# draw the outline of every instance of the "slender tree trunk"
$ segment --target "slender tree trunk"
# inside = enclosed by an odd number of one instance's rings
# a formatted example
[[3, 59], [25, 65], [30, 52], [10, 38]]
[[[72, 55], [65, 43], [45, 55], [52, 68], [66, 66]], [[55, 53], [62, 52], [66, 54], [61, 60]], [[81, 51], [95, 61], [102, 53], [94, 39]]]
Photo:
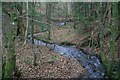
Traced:
[[27, 0], [26, 7], [27, 15], [26, 13], [27, 19], [25, 20], [27, 20], [25, 33], [25, 40], [23, 46], [25, 45], [27, 41], [27, 38], [29, 25], [28, 21], [29, 23], [28, 14], [28, 9], [29, 11], [28, 6], [28, 0]]
[[23, 8], [23, 3], [17, 3], [16, 5], [17, 11], [18, 9], [19, 14], [18, 18], [17, 19], [17, 36], [20, 35], [24, 35], [25, 33], [25, 29], [23, 21], [23, 19], [24, 18], [20, 17], [19, 16], [23, 16], [23, 10], [22, 12]]
[[75, 19], [76, 19], [77, 15], [77, 9], [76, 11], [77, 7], [77, 2], [73, 2], [75, 3], [72, 3], [72, 8], [73, 6], [72, 10], [72, 14]]
[[104, 16], [105, 18], [106, 16], [107, 14], [108, 16], [110, 18], [110, 22], [107, 24], [109, 24], [108, 27], [110, 29], [111, 35], [108, 37], [110, 37], [109, 48], [108, 57], [109, 59], [109, 63], [107, 63], [107, 74], [111, 79], [112, 77], [113, 71], [115, 63], [114, 61], [117, 59], [115, 59], [116, 53], [116, 41], [115, 40], [117, 35], [116, 34], [117, 29], [118, 27], [117, 28], [118, 24], [118, 20], [117, 19], [113, 20], [111, 20], [111, 18], [115, 18], [118, 17], [118, 10], [117, 5], [118, 7], [117, 3], [108, 3], [108, 4], [107, 8], [111, 10], [106, 10], [109, 11], [110, 11], [108, 15], [107, 13], [109, 12], [106, 12]]
[[[73, 2], [72, 5], [73, 9], [72, 7], [72, 15], [76, 21], [78, 19], [77, 16], [77, 2]], [[74, 22], [74, 26], [72, 27], [76, 28], [76, 24], [78, 23]], [[79, 14], [79, 13], [78, 12], [78, 14]]]
[[119, 16], [118, 21], [118, 29], [120, 32], [120, 1], [118, 4], [118, 18]]
[[[119, 49], [120, 47], [120, 2], [118, 2], [118, 31], [119, 35], [118, 37], [118, 41]], [[118, 48], [118, 53], [120, 53], [120, 49], [119, 50]], [[120, 57], [120, 56], [119, 55], [119, 57]]]
[[2, 70], [2, 53], [3, 55], [2, 50], [2, 2], [0, 2], [0, 53], [1, 51], [0, 56], [0, 79], [2, 79], [2, 73], [3, 75]]
[[[72, 10], [71, 4], [73, 3], [69, 2], [68, 3], [68, 15], [71, 16]], [[68, 0], [70, 1], [72, 0]]]
[[[34, 20], [33, 22], [34, 19], [34, 15], [31, 16], [32, 18], [31, 24], [32, 22], [31, 26], [31, 30], [32, 42], [32, 52], [34, 55], [33, 65], [36, 66], [37, 65], [36, 60], [37, 56], [36, 58], [36, 53], [34, 47], [33, 43], [34, 45], [34, 35], [33, 37], [34, 31]], [[34, 7], [35, 3], [34, 1], [32, 4], [32, 5], [34, 9], [35, 10], [35, 5]], [[33, 11], [33, 15], [35, 12], [35, 11]]]
[[47, 22], [50, 23], [51, 23], [51, 9], [52, 3], [50, 2], [46, 2], [46, 12]]

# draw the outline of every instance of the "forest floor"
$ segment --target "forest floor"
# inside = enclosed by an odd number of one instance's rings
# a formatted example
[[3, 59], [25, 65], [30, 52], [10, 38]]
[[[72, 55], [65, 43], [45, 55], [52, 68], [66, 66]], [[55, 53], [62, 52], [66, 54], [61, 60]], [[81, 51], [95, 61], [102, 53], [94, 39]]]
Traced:
[[[67, 57], [68, 56], [63, 56], [58, 53], [53, 51], [49, 48], [48, 47], [38, 46], [33, 44], [33, 50], [32, 48], [32, 44], [28, 42], [27, 42], [23, 48], [22, 44], [23, 46], [23, 41], [19, 40], [16, 40], [16, 55], [17, 53], [16, 61], [16, 65], [18, 69], [21, 73], [21, 77], [26, 78], [33, 78], [37, 77], [48, 78], [79, 78], [83, 77], [86, 73], [86, 72], [85, 68], [81, 66], [81, 65], [78, 61], [73, 58]], [[70, 42], [77, 43], [79, 39], [74, 37], [77, 35], [73, 33], [74, 29], [73, 28], [69, 28], [63, 29], [65, 28], [59, 29], [56, 27], [54, 27], [55, 30], [52, 29], [51, 32], [51, 40], [56, 43], [61, 42], [67, 41]], [[90, 51], [92, 50], [88, 47], [83, 47], [84, 51], [93, 55], [96, 55], [91, 53], [96, 53], [99, 51], [97, 50], [93, 50], [96, 52]], [[36, 60], [37, 66], [35, 66], [33, 65], [34, 57], [34, 53], [36, 54], [37, 58]], [[46, 33], [43, 33], [43, 35], [37, 35], [41, 38], [42, 36], [44, 40], [46, 37]], [[38, 30], [36, 27], [35, 30], [37, 32], [36, 30]]]
[[[51, 50], [49, 49], [51, 48], [46, 47], [33, 45], [34, 47], [34, 49], [32, 49], [32, 44], [27, 42], [24, 47], [23, 45], [23, 41], [17, 40], [16, 41], [16, 45], [15, 43], [16, 49], [16, 66], [18, 69], [19, 72], [20, 70], [20, 75], [17, 75], [19, 76], [21, 75], [22, 78], [33, 78], [37, 77], [48, 78], [79, 78], [85, 74], [86, 72], [84, 68], [80, 65], [80, 63], [73, 58], [67, 57], [68, 56], [63, 56], [58, 53]], [[52, 39], [59, 42], [60, 41], [66, 39], [66, 40], [70, 40], [70, 42], [75, 42], [75, 45], [79, 39], [74, 37], [77, 35], [72, 35], [70, 34], [74, 32], [71, 30], [67, 29], [65, 30], [53, 30], [54, 32], [52, 36]], [[88, 46], [81, 49], [85, 50], [84, 51], [93, 55], [97, 55], [97, 57], [100, 53], [100, 48], [92, 49]], [[119, 59], [120, 55], [120, 37], [117, 41], [117, 53], [116, 58]], [[108, 55], [108, 51], [109, 51], [107, 47], [109, 42], [109, 39], [106, 39], [104, 46], [105, 45], [104, 51], [105, 49], [105, 55], [109, 60]], [[38, 66], [33, 66], [34, 55], [34, 51], [37, 57], [36, 61], [37, 65]], [[82, 35], [83, 34], [77, 33], [78, 34]], [[54, 37], [54, 36], [58, 36], [59, 37]], [[8, 21], [10, 20], [5, 19]], [[9, 24], [6, 25], [9, 26]], [[54, 34], [57, 33], [57, 35]], [[65, 35], [66, 33], [67, 37]], [[72, 39], [76, 38], [75, 39], [75, 40]], [[8, 31], [3, 31], [6, 32]], [[79, 37], [81, 37], [80, 35]], [[60, 37], [61, 36], [63, 37]]]
[[[23, 45], [23, 41], [19, 40], [16, 40], [16, 55], [17, 53], [16, 62], [16, 66], [20, 72], [21, 77], [24, 78], [42, 78], [40, 77], [45, 78], [79, 78], [83, 77], [86, 73], [86, 72], [85, 68], [82, 67], [78, 61], [73, 58], [67, 57], [68, 56], [63, 56], [58, 53], [51, 50], [50, 48], [42, 46], [38, 46], [33, 44], [33, 48], [32, 49], [32, 44], [28, 42], [24, 45], [26, 46], [21, 46]], [[89, 47], [81, 47], [84, 51], [93, 55], [99, 56], [100, 54], [100, 49], [98, 48], [90, 50], [92, 49], [88, 46]], [[36, 54], [37, 58], [36, 60], [37, 66], [35, 66], [33, 65], [34, 57], [34, 53]], [[116, 57], [118, 60], [119, 56], [119, 46], [117, 46], [117, 53]], [[108, 51], [107, 47], [103, 50], [105, 50], [105, 56], [108, 57]], [[107, 46], [109, 39], [106, 39], [106, 41], [105, 45]], [[118, 44], [120, 41], [118, 40], [117, 40]]]
[[[50, 49], [51, 48], [41, 46], [33, 45], [33, 50], [32, 48], [32, 44], [30, 43], [26, 43], [26, 44], [23, 48], [22, 44], [23, 46], [23, 41], [18, 41], [17, 39], [16, 46], [16, 55], [17, 53], [16, 60], [16, 65], [19, 71], [20, 71], [20, 75], [19, 76], [21, 75], [22, 78], [37, 78], [35, 77], [40, 78], [40, 77], [45, 78], [78, 78], [82, 77], [85, 73], [86, 72], [84, 68], [80, 65], [80, 63], [73, 58], [67, 57], [68, 56], [63, 56], [58, 53], [55, 52]], [[33, 64], [34, 56], [34, 51], [37, 57], [36, 61], [37, 65], [38, 66], [34, 66]]]
[[[23, 41], [19, 40], [16, 40], [16, 55], [17, 53], [16, 60], [16, 66], [20, 72], [21, 77], [24, 78], [34, 78], [38, 77], [47, 78], [79, 78], [83, 77], [86, 73], [86, 72], [85, 68], [81, 66], [81, 65], [78, 61], [73, 58], [67, 57], [68, 56], [63, 56], [58, 53], [53, 51], [49, 48], [48, 47], [38, 46], [33, 44], [33, 48], [32, 49], [32, 44], [28, 42], [24, 45], [26, 46], [21, 46], [23, 45]], [[69, 28], [65, 29], [64, 28], [60, 29], [59, 30], [56, 26], [54, 31], [52, 28], [51, 35], [51, 40], [56, 43], [60, 42], [69, 41], [67, 42], [72, 42], [76, 44], [79, 40], [78, 38], [75, 38], [76, 36], [73, 31], [75, 30], [73, 28]], [[81, 48], [87, 53], [91, 53], [89, 54], [95, 55], [99, 53], [99, 50], [91, 50], [91, 48], [87, 47]], [[37, 66], [35, 66], [33, 65], [34, 57], [34, 53], [36, 54], [37, 58], [36, 60]], [[41, 34], [43, 35], [37, 35], [41, 38], [42, 36], [44, 40], [46, 37], [46, 33]], [[36, 27], [35, 30], [37, 32], [36, 30], [38, 30]]]

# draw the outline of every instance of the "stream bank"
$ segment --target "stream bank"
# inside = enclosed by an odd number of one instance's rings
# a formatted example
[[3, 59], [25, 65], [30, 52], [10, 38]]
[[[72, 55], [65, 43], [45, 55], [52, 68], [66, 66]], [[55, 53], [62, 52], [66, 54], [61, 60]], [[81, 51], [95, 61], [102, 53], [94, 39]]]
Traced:
[[[62, 55], [71, 57], [76, 59], [82, 66], [86, 68], [87, 72], [87, 74], [83, 77], [86, 78], [103, 78], [104, 76], [104, 68], [100, 62], [100, 60], [95, 56], [91, 56], [93, 55], [88, 54], [83, 51], [79, 49], [74, 46], [61, 46], [57, 44], [52, 44], [48, 43], [35, 39], [34, 40], [34, 44], [37, 45], [46, 46], [50, 48], [54, 51], [60, 53]], [[30, 36], [32, 35], [28, 35], [28, 38], [31, 43], [31, 41], [32, 37]]]

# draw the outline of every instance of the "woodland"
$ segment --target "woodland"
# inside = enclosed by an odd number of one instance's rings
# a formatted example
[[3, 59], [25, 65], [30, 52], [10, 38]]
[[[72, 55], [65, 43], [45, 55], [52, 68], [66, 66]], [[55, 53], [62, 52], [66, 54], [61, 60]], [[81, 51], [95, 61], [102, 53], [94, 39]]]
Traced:
[[120, 79], [120, 2], [2, 2], [0, 5], [2, 16], [2, 29], [0, 28], [2, 31], [2, 54], [0, 54], [2, 57], [2, 71], [2, 79], [11, 78], [17, 79], [26, 78], [51, 78], [55, 79], [60, 78], [70, 78], [68, 79], [77, 78], [81, 79], [86, 78], [100, 78], [105, 79], [103, 78], [114, 79]]

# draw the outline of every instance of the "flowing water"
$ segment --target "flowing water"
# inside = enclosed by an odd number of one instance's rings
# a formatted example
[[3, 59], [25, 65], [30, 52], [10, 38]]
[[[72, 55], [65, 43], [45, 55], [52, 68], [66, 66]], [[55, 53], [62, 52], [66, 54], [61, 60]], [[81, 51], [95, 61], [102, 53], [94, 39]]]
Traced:
[[[86, 78], [103, 78], [104, 76], [104, 68], [100, 62], [100, 60], [95, 56], [93, 56], [89, 54], [87, 54], [83, 51], [79, 49], [74, 46], [62, 46], [55, 44], [46, 43], [36, 39], [34, 39], [34, 44], [37, 45], [46, 46], [50, 48], [54, 51], [60, 53], [61, 55], [68, 56], [74, 58], [78, 61], [79, 61], [82, 66], [86, 68], [87, 72], [87, 74], [83, 77]], [[30, 42], [32, 38], [30, 34], [28, 37], [28, 38]]]

